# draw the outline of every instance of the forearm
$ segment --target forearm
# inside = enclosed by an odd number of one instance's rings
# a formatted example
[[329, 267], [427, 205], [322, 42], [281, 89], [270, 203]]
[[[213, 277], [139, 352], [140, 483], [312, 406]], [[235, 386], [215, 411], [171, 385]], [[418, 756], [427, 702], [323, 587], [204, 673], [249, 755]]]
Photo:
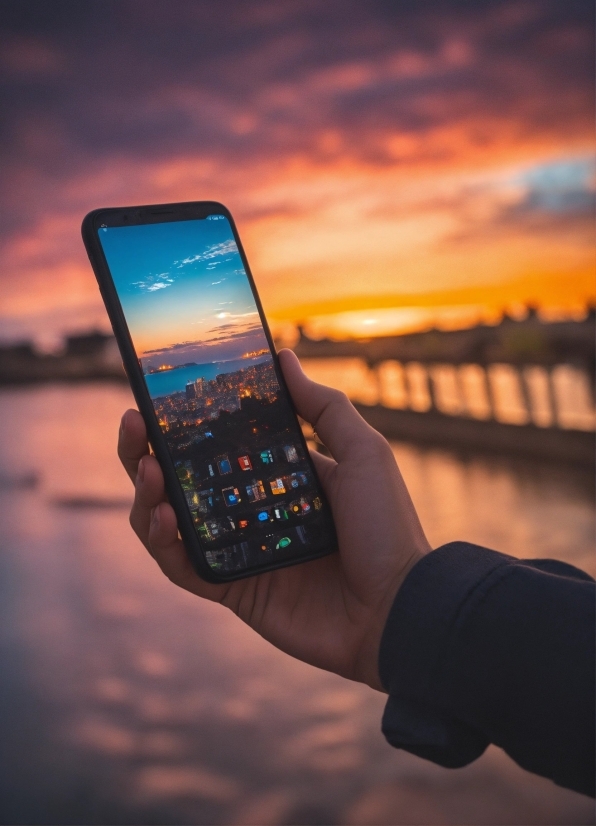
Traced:
[[500, 746], [524, 768], [553, 779], [557, 783], [587, 793], [594, 793], [594, 582], [572, 566], [552, 561], [523, 561], [465, 543], [452, 543], [428, 555], [413, 568], [397, 595], [383, 635], [380, 656], [380, 677], [390, 695], [382, 726], [390, 743], [449, 767], [464, 765], [479, 756], [490, 742]]

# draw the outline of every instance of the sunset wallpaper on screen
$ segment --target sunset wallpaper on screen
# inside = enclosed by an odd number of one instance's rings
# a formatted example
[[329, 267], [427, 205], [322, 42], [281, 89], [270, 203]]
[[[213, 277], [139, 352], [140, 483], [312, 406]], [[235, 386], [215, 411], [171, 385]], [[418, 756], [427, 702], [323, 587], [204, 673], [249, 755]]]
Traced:
[[[227, 364], [239, 359], [254, 360], [270, 353], [249, 282], [228, 221], [223, 215], [211, 215], [208, 219], [100, 229], [99, 236], [136, 350], [146, 374], [169, 371], [191, 363], [198, 365]], [[177, 390], [185, 390], [183, 383]]]
[[100, 206], [213, 199], [226, 203], [234, 215], [267, 313], [278, 335], [302, 322], [316, 335], [367, 336], [432, 324], [463, 325], [535, 304], [549, 317], [579, 316], [596, 297], [592, 224], [594, 185], [592, 9], [581, 0], [503, 0], [406, 3], [310, 2], [160, 2], [46, 2], [5, 3], [0, 50], [3, 132], [2, 233], [0, 318], [4, 339], [35, 338], [42, 347], [52, 347], [64, 333], [109, 326], [78, 233], [84, 213]]

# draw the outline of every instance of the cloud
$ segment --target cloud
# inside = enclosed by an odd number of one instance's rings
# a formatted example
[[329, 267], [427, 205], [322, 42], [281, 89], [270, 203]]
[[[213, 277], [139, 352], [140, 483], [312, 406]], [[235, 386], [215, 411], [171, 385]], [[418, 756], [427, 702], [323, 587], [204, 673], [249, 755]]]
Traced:
[[[267, 347], [267, 342], [261, 325], [252, 325], [239, 329], [235, 324], [228, 324], [210, 331], [205, 338], [177, 342], [162, 348], [157, 348], [145, 351], [141, 354], [143, 358], [152, 357], [160, 357], [172, 364], [179, 364], [191, 361], [223, 361], [238, 358], [244, 353]], [[217, 334], [211, 336], [212, 331]]]
[[223, 255], [227, 255], [231, 253], [238, 252], [238, 248], [234, 240], [229, 240], [208, 246], [204, 252], [185, 258], [180, 261], [175, 263], [178, 269], [194, 263], [213, 259]]
[[[0, 61], [3, 67], [0, 213], [2, 314], [50, 314], [45, 311], [64, 306], [91, 301], [97, 290], [78, 236], [81, 215], [103, 203], [149, 203], [217, 197], [234, 209], [267, 308], [287, 311], [304, 301], [326, 301], [349, 293], [442, 288], [446, 282], [512, 278], [515, 273], [549, 266], [562, 271], [587, 248], [585, 223], [590, 193], [582, 183], [565, 186], [554, 176], [498, 184], [486, 180], [533, 166], [563, 163], [590, 148], [593, 141], [593, 63], [592, 8], [583, 0], [520, 2], [513, 0], [429, 0], [425, 3], [345, 0], [275, 2], [228, 0], [224, 17], [216, 4], [143, 0], [143, 25], [139, 27], [137, 0], [106, 4], [99, 16], [94, 5], [67, 0], [54, 3], [5, 3]], [[458, 261], [436, 255], [459, 234]], [[143, 287], [149, 292], [166, 289], [170, 281], [157, 278]], [[502, 241], [514, 233], [519, 245], [512, 255]]]
[[539, 211], [556, 215], [574, 213], [592, 213], [594, 209], [594, 199], [596, 192], [596, 164], [593, 156], [579, 158], [565, 158], [538, 165], [519, 175], [517, 181], [526, 191], [516, 208], [517, 212]]
[[174, 279], [170, 277], [169, 273], [165, 272], [157, 275], [150, 275], [141, 281], [133, 282], [132, 285], [138, 287], [143, 292], [152, 292], [167, 288], [174, 283]]

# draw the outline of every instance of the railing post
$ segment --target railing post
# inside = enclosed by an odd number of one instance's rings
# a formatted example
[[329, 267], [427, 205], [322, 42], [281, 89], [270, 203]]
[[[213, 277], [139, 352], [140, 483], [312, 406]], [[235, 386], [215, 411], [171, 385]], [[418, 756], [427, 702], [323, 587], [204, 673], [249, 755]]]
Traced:
[[518, 380], [519, 384], [524, 407], [526, 412], [528, 422], [533, 422], [534, 420], [532, 399], [529, 390], [528, 381], [524, 366], [522, 366], [517, 368]]
[[436, 398], [436, 387], [434, 377], [432, 373], [432, 367], [437, 366], [424, 363], [422, 365], [425, 371], [428, 392], [430, 403], [429, 412], [436, 412], [438, 409]]
[[462, 369], [463, 365], [459, 364], [454, 366], [455, 384], [458, 397], [459, 406], [458, 415], [463, 416], [469, 416], [470, 414], [465, 391], [465, 387], [462, 375]]
[[545, 369], [547, 385], [548, 402], [550, 407], [551, 415], [551, 426], [559, 426], [559, 412], [553, 375], [554, 368], [548, 365]]
[[496, 401], [492, 386], [489, 366], [485, 365], [480, 365], [484, 379], [484, 384], [489, 411], [488, 419], [496, 420]]
[[405, 409], [412, 410], [412, 406], [413, 392], [411, 380], [409, 371], [406, 363], [402, 363], [403, 369], [404, 384], [405, 398]]

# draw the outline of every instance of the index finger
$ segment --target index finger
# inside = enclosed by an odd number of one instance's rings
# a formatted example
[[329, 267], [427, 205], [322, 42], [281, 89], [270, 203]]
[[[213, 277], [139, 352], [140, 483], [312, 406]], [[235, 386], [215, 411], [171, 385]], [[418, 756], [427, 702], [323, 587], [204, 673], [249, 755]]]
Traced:
[[298, 413], [313, 426], [325, 445], [337, 462], [360, 456], [363, 450], [367, 453], [376, 445], [389, 449], [385, 439], [363, 419], [351, 403], [345, 394], [340, 391], [313, 381], [303, 372], [298, 359], [292, 351], [284, 349], [279, 351], [279, 358], [286, 381]]
[[147, 434], [145, 424], [139, 411], [130, 408], [124, 414], [121, 421], [118, 440], [118, 456], [131, 480], [135, 482], [140, 459], [149, 452]]

